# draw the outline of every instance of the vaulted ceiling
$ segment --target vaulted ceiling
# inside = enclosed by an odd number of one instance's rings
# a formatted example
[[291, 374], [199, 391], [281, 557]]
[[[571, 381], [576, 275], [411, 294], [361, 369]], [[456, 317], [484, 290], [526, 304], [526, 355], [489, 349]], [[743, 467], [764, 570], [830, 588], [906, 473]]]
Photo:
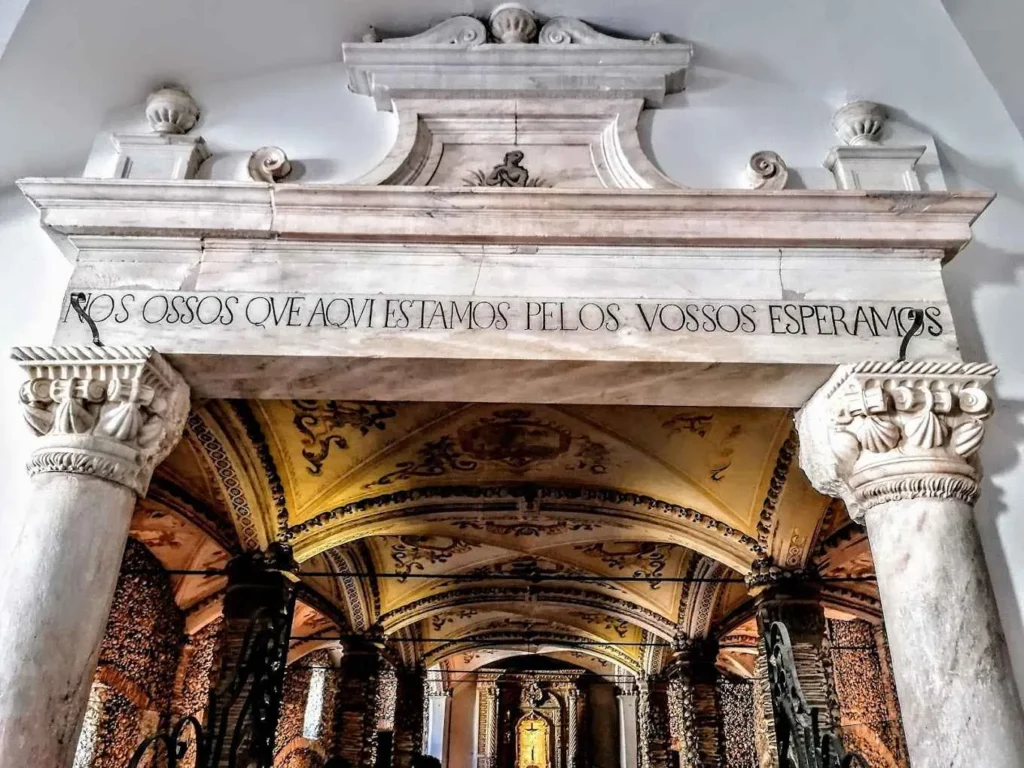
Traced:
[[[281, 540], [292, 545], [305, 582], [295, 626], [293, 656], [335, 644], [345, 632], [383, 631], [399, 656], [467, 671], [525, 651], [552, 654], [577, 664], [582, 653], [593, 671], [659, 669], [675, 634], [703, 637], [715, 632], [742, 638], [750, 602], [742, 578], [754, 561], [766, 556], [794, 568], [817, 563], [824, 572], [846, 574], [871, 572], [866, 543], [840, 506], [812, 491], [796, 464], [796, 443], [788, 410], [297, 401], [210, 401], [195, 409], [181, 444], [159, 470], [149, 498], [139, 504], [132, 532], [173, 570], [219, 570], [233, 552]], [[175, 576], [176, 594], [194, 629], [212, 617], [224, 577], [215, 573]], [[832, 605], [855, 613], [875, 610], [872, 589], [836, 588]], [[744, 668], [744, 651], [727, 648], [722, 663]]]

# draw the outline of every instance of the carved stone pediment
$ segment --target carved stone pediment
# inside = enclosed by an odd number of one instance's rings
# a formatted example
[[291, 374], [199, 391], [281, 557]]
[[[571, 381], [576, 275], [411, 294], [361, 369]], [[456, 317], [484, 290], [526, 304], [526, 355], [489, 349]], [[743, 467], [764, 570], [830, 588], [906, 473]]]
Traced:
[[693, 50], [689, 44], [668, 42], [658, 33], [645, 40], [621, 39], [605, 34], [577, 19], [555, 18], [542, 23], [528, 9], [508, 4], [495, 8], [487, 24], [470, 16], [455, 16], [416, 36], [383, 39], [372, 31], [364, 42], [347, 44], [343, 50], [353, 92], [373, 97], [379, 109], [396, 112], [399, 120], [398, 141], [383, 162], [358, 183], [369, 185], [396, 185], [612, 188], [660, 188], [678, 186], [659, 172], [642, 152], [635, 130], [641, 109], [660, 106], [666, 95], [680, 91]]

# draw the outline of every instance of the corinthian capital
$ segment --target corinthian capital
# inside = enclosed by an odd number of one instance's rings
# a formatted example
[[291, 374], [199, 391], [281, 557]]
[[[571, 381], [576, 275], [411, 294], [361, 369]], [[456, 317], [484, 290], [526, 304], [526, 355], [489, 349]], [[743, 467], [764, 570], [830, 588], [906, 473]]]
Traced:
[[29, 474], [50, 473], [87, 474], [126, 486], [140, 495], [145, 494], [155, 466], [168, 455], [182, 434], [189, 407], [189, 388], [182, 378], [161, 356], [148, 347], [15, 347], [11, 354], [28, 376], [19, 393], [26, 420], [39, 439], [28, 466]]
[[984, 422], [992, 413], [992, 400], [986, 390], [998, 369], [988, 363], [868, 362], [841, 366], [796, 416], [800, 439], [800, 465], [814, 486], [822, 493], [843, 498], [856, 521], [874, 505], [895, 500], [928, 497], [957, 499], [973, 505], [976, 499], [981, 475], [976, 456], [984, 434]]

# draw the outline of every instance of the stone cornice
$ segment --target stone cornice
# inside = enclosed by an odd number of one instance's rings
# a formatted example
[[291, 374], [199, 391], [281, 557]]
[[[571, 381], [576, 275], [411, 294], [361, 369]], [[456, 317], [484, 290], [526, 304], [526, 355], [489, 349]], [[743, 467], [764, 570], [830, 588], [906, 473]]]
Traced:
[[978, 492], [981, 474], [975, 458], [984, 434], [984, 422], [992, 413], [992, 399], [986, 391], [998, 369], [989, 363], [905, 361], [897, 362], [868, 362], [841, 366], [796, 417], [801, 439], [800, 465], [818, 491], [845, 499], [852, 518], [861, 522], [865, 511], [878, 504], [906, 499], [931, 498], [958, 500], [973, 505]]
[[381, 109], [389, 109], [393, 98], [510, 98], [539, 97], [556, 99], [615, 98], [643, 98], [650, 106], [658, 106], [667, 94], [681, 90], [693, 50], [690, 44], [670, 42], [657, 33], [644, 40], [621, 39], [600, 32], [579, 19], [560, 17], [541, 23], [529, 9], [504, 5], [495, 9], [487, 25], [472, 16], [454, 16], [417, 35], [383, 39], [373, 30], [359, 43], [347, 43], [342, 47], [352, 92], [373, 96]]
[[177, 372], [149, 347], [16, 347], [11, 354], [27, 375], [19, 396], [26, 420], [39, 439], [29, 463], [29, 474], [64, 473], [89, 475], [120, 484], [144, 496], [156, 465], [167, 457], [182, 434], [189, 407], [189, 388]]
[[283, 239], [316, 241], [459, 242], [746, 247], [790, 247], [931, 249], [953, 254], [969, 242], [971, 224], [993, 199], [988, 193], [883, 193], [792, 190], [769, 195], [756, 191], [636, 190], [589, 190], [330, 186], [198, 181], [179, 182], [81, 179], [23, 179], [20, 188], [41, 213], [42, 225], [73, 253], [75, 236], [99, 235], [111, 238], [178, 238]]

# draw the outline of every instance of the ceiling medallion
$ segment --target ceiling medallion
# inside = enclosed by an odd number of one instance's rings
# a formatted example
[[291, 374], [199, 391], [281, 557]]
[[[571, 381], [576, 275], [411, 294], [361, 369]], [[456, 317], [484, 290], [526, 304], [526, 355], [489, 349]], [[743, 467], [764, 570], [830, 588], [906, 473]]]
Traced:
[[476, 424], [461, 428], [458, 433], [460, 446], [466, 454], [477, 460], [503, 463], [513, 469], [523, 469], [539, 461], [550, 460], [565, 454], [569, 450], [572, 440], [571, 432], [551, 422], [543, 422], [533, 417], [530, 411], [521, 409], [508, 409], [494, 412], [493, 416], [481, 418]]
[[497, 410], [491, 415], [459, 428], [455, 436], [445, 435], [426, 443], [417, 451], [416, 459], [398, 462], [393, 470], [364, 486], [368, 489], [418, 477], [435, 477], [454, 472], [468, 472], [506, 469], [519, 474], [529, 469], [550, 468], [550, 463], [565, 456], [566, 462], [561, 469], [600, 475], [607, 473], [610, 454], [608, 448], [584, 435], [575, 436], [563, 426], [536, 418], [529, 410], [513, 408]]
[[588, 584], [612, 591], [623, 592], [617, 585], [601, 580], [595, 580], [592, 573], [569, 567], [557, 562], [539, 559], [532, 556], [525, 555], [515, 559], [492, 565], [480, 566], [462, 574], [463, 578], [446, 581], [440, 586], [451, 586], [465, 583], [466, 577], [482, 580], [492, 577], [505, 581], [520, 579], [534, 584], [553, 580], [563, 582], [575, 579], [584, 579]]
[[431, 620], [431, 625], [435, 631], [441, 631], [446, 625], [455, 623], [460, 620], [470, 619], [478, 615], [479, 611], [473, 608], [462, 608], [433, 616]]

